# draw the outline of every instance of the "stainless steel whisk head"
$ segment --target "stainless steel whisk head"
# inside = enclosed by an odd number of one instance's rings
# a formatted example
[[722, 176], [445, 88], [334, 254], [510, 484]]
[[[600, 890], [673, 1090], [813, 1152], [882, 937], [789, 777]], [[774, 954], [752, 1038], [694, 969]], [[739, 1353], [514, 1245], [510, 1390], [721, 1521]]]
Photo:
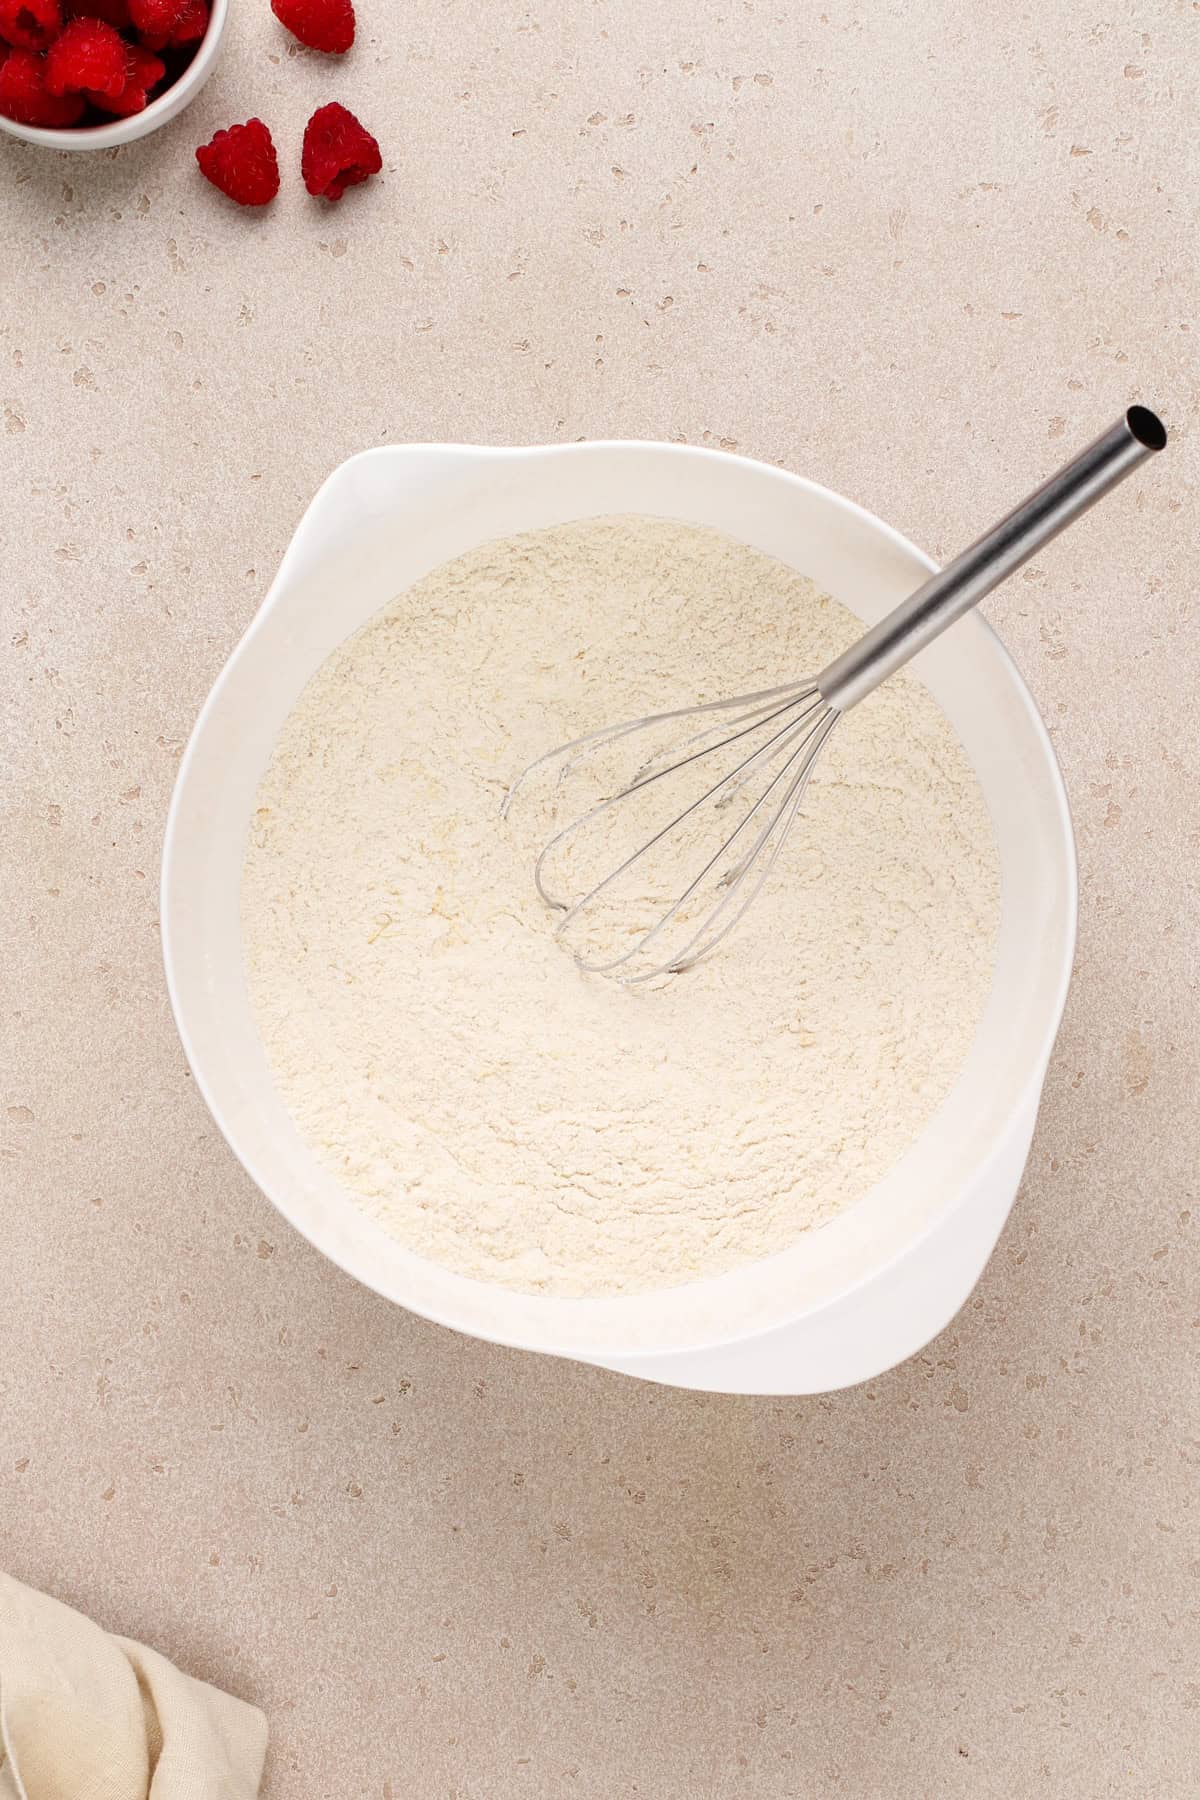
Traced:
[[[1164, 427], [1149, 409], [1132, 406], [1114, 426], [813, 678], [733, 698], [663, 712], [596, 730], [536, 759], [508, 792], [502, 811], [538, 772], [551, 776], [556, 797], [579, 774], [595, 774], [592, 800], [551, 836], [536, 859], [533, 877], [542, 900], [562, 914], [556, 932], [582, 969], [636, 984], [689, 969], [713, 953], [753, 905], [784, 851], [817, 762], [839, 719], [1167, 441]], [[627, 739], [640, 751], [630, 767]]]
[[[778, 860], [800, 807], [817, 757], [839, 718], [811, 681], [621, 723], [577, 739], [530, 766], [521, 782], [545, 764], [555, 765], [560, 784], [636, 733], [644, 749], [632, 777], [554, 833], [533, 866], [535, 883], [542, 900], [563, 914], [556, 929], [585, 972], [611, 974], [633, 983], [684, 970], [711, 953], [749, 908]], [[590, 872], [605, 863], [608, 823], [640, 841], [592, 881]], [[590, 829], [595, 833], [586, 857], [572, 869], [569, 854]], [[675, 878], [684, 839], [697, 850], [680, 882]], [[574, 872], [578, 897], [564, 896], [559, 883]], [[706, 714], [712, 721], [698, 731], [677, 728]], [[676, 726], [648, 755], [643, 745]], [[633, 832], [634, 817], [642, 820], [642, 832]]]

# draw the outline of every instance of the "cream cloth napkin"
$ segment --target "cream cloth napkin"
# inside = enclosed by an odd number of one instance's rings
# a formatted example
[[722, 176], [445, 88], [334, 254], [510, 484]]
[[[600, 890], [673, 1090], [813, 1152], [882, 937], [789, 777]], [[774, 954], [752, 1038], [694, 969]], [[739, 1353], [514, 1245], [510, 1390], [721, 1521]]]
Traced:
[[257, 1709], [177, 1670], [163, 1655], [127, 1639], [110, 1635], [75, 1610], [0, 1573], [0, 1800], [251, 1800], [258, 1794], [267, 1740], [266, 1721]]

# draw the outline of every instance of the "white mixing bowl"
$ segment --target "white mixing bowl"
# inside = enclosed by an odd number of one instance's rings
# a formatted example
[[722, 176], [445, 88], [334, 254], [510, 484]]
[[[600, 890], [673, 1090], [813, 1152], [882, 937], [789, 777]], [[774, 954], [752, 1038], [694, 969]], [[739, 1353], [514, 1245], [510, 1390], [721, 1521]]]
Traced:
[[587, 1300], [526, 1295], [471, 1280], [418, 1257], [384, 1234], [320, 1166], [294, 1128], [269, 1072], [247, 998], [239, 920], [239, 880], [257, 788], [283, 722], [323, 660], [385, 603], [436, 566], [489, 539], [596, 515], [642, 512], [714, 527], [797, 568], [869, 624], [915, 588], [934, 566], [908, 542], [861, 508], [802, 478], [731, 455], [654, 443], [615, 442], [530, 449], [415, 446], [370, 450], [336, 469], [307, 511], [264, 603], [206, 701], [183, 760], [168, 819], [163, 864], [162, 922], [167, 981], [187, 1058], [214, 1117], [241, 1163], [284, 1216], [331, 1260], [380, 1293], [431, 1319], [487, 1340], [575, 1358], [672, 1384], [720, 1391], [796, 1394], [831, 1390], [870, 1378], [918, 1350], [953, 1317], [981, 1273], [1015, 1197], [1069, 980], [1077, 915], [1074, 846], [1064, 788], [1044, 726], [1009, 656], [978, 614], [963, 620], [914, 665], [955, 726], [981, 782], [995, 826], [1002, 869], [1002, 915], [994, 986], [975, 1042], [956, 1085], [912, 1149], [863, 1199], [780, 1254], [724, 1275], [649, 1294]]

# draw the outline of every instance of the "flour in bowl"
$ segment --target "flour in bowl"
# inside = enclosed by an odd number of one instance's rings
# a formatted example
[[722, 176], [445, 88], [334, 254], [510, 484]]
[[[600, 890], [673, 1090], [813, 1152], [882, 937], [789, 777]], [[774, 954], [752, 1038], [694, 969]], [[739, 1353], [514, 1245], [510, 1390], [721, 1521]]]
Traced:
[[559, 946], [531, 879], [530, 844], [500, 821], [500, 803], [511, 780], [546, 748], [616, 719], [760, 689], [821, 667], [862, 629], [850, 613], [781, 563], [705, 528], [628, 516], [579, 522], [487, 544], [426, 576], [331, 655], [289, 716], [260, 789], [242, 885], [243, 932], [250, 992], [273, 1075], [302, 1135], [349, 1196], [406, 1247], [466, 1275], [513, 1288], [562, 1295], [632, 1294], [720, 1273], [780, 1250], [864, 1194], [912, 1144], [956, 1079], [988, 996], [999, 913], [998, 859], [982, 793], [948, 720], [914, 676], [903, 672], [845, 717], [828, 745], [777, 873], [745, 922], [711, 960], [651, 991], [581, 974]]

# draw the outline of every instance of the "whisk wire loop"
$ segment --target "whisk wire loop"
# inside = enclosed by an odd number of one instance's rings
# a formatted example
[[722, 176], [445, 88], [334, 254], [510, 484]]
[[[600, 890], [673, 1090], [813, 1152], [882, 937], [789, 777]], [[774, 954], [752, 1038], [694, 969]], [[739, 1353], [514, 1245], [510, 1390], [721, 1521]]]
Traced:
[[[676, 745], [667, 753], [676, 758], [666, 766], [648, 774], [644, 771], [661, 757], [656, 756], [638, 772], [633, 781], [568, 824], [552, 837], [538, 857], [534, 873], [539, 894], [548, 904], [573, 914], [602, 892], [674, 828], [740, 776], [744, 778], [761, 759], [799, 723], [794, 719], [687, 807], [571, 907], [551, 895], [543, 884], [542, 871], [549, 857], [571, 837], [626, 800], [707, 757], [716, 754], [789, 711], [816, 690], [811, 690], [764, 714], [744, 714], [734, 724], [742, 726], [708, 748], [685, 755], [678, 754], [694, 739]], [[660, 724], [663, 714], [648, 720], [648, 724]], [[742, 725], [743, 718], [753, 722]]]
[[[787, 747], [787, 758], [727, 837], [683, 890], [622, 955], [594, 960], [577, 953], [576, 960], [585, 973], [609, 973], [624, 967], [656, 943], [766, 805], [772, 795], [802, 758], [802, 767], [786, 789], [783, 801], [763, 827], [749, 851], [732, 867], [718, 885], [725, 890], [686, 945], [660, 962], [629, 977], [630, 982], [644, 982], [659, 974], [679, 972], [708, 951], [690, 953], [722, 917], [790, 803], [798, 783], [805, 779], [805, 752], [819, 732], [828, 712], [817, 695], [801, 712], [669, 822], [567, 909], [556, 930], [560, 936], [610, 887], [710, 800], [719, 808], [721, 793], [744, 785], [755, 767]], [[606, 804], [613, 807], [649, 784], [645, 781], [633, 784]], [[662, 774], [671, 775], [710, 751], [672, 763]], [[771, 715], [770, 721], [809, 698], [811, 689]], [[721, 741], [718, 751], [746, 734], [741, 731]]]

